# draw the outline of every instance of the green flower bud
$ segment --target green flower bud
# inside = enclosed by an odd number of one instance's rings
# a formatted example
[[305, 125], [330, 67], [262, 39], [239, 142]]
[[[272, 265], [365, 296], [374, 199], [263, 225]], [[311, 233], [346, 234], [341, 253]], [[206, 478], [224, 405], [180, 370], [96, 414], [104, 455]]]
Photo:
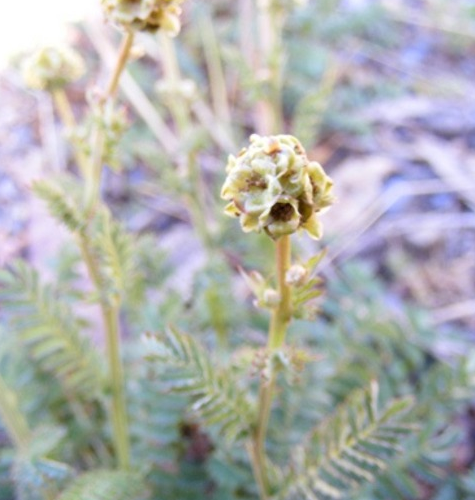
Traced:
[[272, 308], [277, 307], [280, 301], [280, 297], [279, 293], [275, 290], [270, 288], [266, 288], [268, 289], [265, 289], [262, 295], [262, 299], [261, 301], [264, 307], [267, 307]]
[[287, 285], [299, 287], [305, 284], [307, 280], [308, 276], [308, 270], [304, 266], [297, 264], [293, 264], [287, 271], [285, 275], [285, 280]]
[[180, 16], [182, 10], [180, 6], [185, 0], [102, 0], [102, 5], [107, 17], [115, 24], [120, 27], [127, 30], [154, 32], [158, 30], [162, 30], [171, 36], [176, 36], [179, 32], [181, 27]]
[[85, 65], [81, 56], [75, 51], [66, 47], [47, 47], [38, 50], [25, 60], [23, 67], [23, 77], [26, 84], [29, 88], [51, 91], [55, 89], [64, 87], [71, 82], [80, 78], [85, 73]]
[[318, 240], [322, 235], [322, 227], [317, 215], [334, 203], [334, 197], [332, 191], [333, 183], [318, 163], [308, 159], [303, 147], [295, 137], [288, 135], [264, 137], [253, 134], [250, 138], [250, 146], [242, 150], [237, 157], [229, 156], [227, 170], [228, 175], [222, 188], [221, 197], [229, 202], [225, 209], [227, 215], [239, 217], [242, 229], [246, 232], [263, 230], [274, 239], [293, 233], [302, 228], [312, 237]]

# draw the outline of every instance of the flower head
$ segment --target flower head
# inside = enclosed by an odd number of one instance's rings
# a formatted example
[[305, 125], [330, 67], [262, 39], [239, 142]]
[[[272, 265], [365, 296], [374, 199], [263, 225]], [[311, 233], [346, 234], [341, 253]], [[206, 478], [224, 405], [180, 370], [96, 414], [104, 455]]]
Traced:
[[171, 36], [176, 36], [181, 29], [180, 16], [182, 10], [180, 6], [184, 0], [102, 0], [103, 9], [112, 22], [122, 28], [139, 31], [157, 32], [157, 30], [163, 30]]
[[81, 56], [75, 50], [65, 47], [47, 47], [38, 50], [25, 60], [23, 67], [23, 75], [25, 82], [29, 87], [34, 89], [49, 90], [49, 91], [66, 86], [67, 84], [80, 78], [85, 73], [85, 65]]
[[322, 234], [322, 227], [317, 215], [333, 203], [332, 182], [318, 163], [308, 159], [303, 147], [295, 137], [288, 135], [263, 137], [254, 134], [250, 138], [250, 146], [242, 150], [236, 157], [230, 156], [228, 161], [227, 170], [228, 175], [222, 188], [221, 197], [229, 202], [225, 209], [227, 215], [239, 217], [242, 229], [246, 232], [263, 230], [274, 239], [293, 233], [300, 229], [306, 230], [311, 237], [318, 239]]

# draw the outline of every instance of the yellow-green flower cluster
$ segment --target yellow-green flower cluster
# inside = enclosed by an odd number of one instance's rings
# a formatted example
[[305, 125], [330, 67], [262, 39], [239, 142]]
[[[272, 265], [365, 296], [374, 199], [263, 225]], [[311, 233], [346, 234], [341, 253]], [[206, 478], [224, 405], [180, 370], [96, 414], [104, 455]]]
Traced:
[[23, 77], [27, 86], [34, 89], [47, 90], [51, 91], [65, 86], [69, 83], [78, 79], [85, 73], [85, 65], [81, 56], [75, 50], [65, 47], [47, 47], [38, 50], [29, 57], [23, 64]]
[[318, 163], [308, 159], [303, 147], [295, 137], [288, 135], [281, 135], [264, 137], [253, 134], [250, 138], [250, 146], [242, 150], [237, 157], [229, 156], [227, 171], [228, 175], [222, 188], [221, 197], [229, 202], [225, 209], [225, 213], [231, 216], [239, 217], [242, 229], [246, 232], [263, 230], [274, 239], [293, 233], [300, 229], [305, 229], [312, 238], [319, 239], [322, 234], [322, 225], [317, 215], [334, 202], [332, 191], [333, 183]]
[[129, 30], [155, 32], [158, 30], [162, 30], [171, 36], [175, 36], [179, 33], [181, 26], [180, 19], [180, 15], [182, 11], [181, 6], [184, 0], [102, 0], [102, 4], [105, 12], [112, 22], [122, 28]]

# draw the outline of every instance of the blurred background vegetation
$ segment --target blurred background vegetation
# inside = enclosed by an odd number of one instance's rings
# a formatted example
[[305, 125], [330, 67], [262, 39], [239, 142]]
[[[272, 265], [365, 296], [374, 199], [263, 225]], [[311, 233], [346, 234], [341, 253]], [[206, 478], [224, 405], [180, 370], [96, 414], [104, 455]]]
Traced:
[[[301, 346], [310, 345], [325, 356], [303, 376], [307, 382], [283, 392], [275, 424], [291, 433], [294, 424], [304, 427], [343, 400], [351, 390], [379, 379], [383, 397], [416, 394], [415, 414], [425, 425], [381, 482], [354, 497], [362, 500], [385, 499], [450, 500], [475, 498], [475, 352], [475, 259], [475, 9], [471, 0], [431, 1], [309, 0], [286, 18], [282, 51], [274, 63], [281, 66], [285, 131], [300, 137], [311, 158], [320, 161], [334, 179], [339, 203], [324, 217], [325, 239], [317, 245], [302, 238], [296, 241], [303, 259], [326, 247], [328, 252], [321, 269], [328, 286], [317, 321], [297, 321], [291, 328], [291, 340]], [[145, 330], [159, 331], [171, 322], [223, 349], [250, 341], [258, 344], [264, 337], [266, 316], [253, 309], [236, 268], [269, 270], [269, 242], [258, 236], [242, 238], [235, 221], [223, 218], [219, 196], [227, 153], [237, 153], [256, 127], [256, 105], [266, 94], [265, 75], [255, 71], [253, 0], [194, 2], [186, 4], [183, 34], [174, 42], [182, 83], [171, 88], [166, 78], [167, 57], [160, 41], [150, 36], [138, 37], [137, 57], [122, 84], [121, 97], [132, 125], [121, 142], [117, 165], [106, 171], [103, 194], [115, 214], [131, 232], [147, 235], [136, 251], [147, 289], [130, 297], [123, 319], [130, 344]], [[57, 290], [72, 302], [81, 291], [81, 272], [74, 249], [29, 190], [32, 179], [75, 173], [50, 96], [24, 90], [16, 61], [0, 73], [0, 264], [7, 266], [20, 256], [38, 268], [47, 281], [58, 276]], [[162, 470], [153, 478], [168, 498], [187, 498], [200, 487], [218, 497], [245, 498], [247, 471], [236, 466], [240, 458], [216, 457], [201, 430], [170, 427], [170, 414], [181, 410], [180, 402], [152, 398], [132, 403], [154, 415], [154, 421], [137, 423], [179, 454], [183, 482], [167, 481]], [[87, 59], [89, 75], [67, 90], [77, 115], [85, 110], [85, 85], [104, 81], [118, 42], [118, 34], [94, 15], [68, 28], [68, 39]], [[11, 341], [8, 310], [0, 300], [1, 329], [0, 367], [28, 402], [24, 411], [33, 419], [53, 419], [56, 393], [53, 386], [46, 394], [26, 360], [1, 353]], [[6, 472], [12, 460], [6, 437], [0, 429], [0, 498], [11, 499], [11, 486]], [[195, 178], [176, 166], [165, 148], [180, 140], [182, 154], [194, 154], [198, 171]], [[160, 463], [162, 451], [137, 445], [135, 454], [149, 454], [151, 463]], [[91, 335], [98, 320], [86, 304], [81, 313], [89, 318]], [[180, 109], [188, 109], [187, 124], [177, 125]], [[273, 435], [276, 454], [288, 445]], [[183, 100], [178, 111], [167, 105], [174, 99]], [[150, 417], [137, 411], [137, 419]]]

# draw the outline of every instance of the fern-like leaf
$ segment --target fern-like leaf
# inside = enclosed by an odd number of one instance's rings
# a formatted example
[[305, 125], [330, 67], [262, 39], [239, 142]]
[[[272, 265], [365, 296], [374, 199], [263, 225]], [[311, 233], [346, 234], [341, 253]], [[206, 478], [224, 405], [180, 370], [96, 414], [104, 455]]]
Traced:
[[99, 213], [94, 238], [94, 245], [96, 248], [100, 266], [103, 288], [109, 297], [114, 297], [121, 298], [129, 291], [137, 287], [136, 281], [138, 277], [137, 264], [135, 256], [135, 242], [133, 236], [126, 232], [120, 224], [112, 220], [110, 212], [105, 208]]
[[12, 315], [12, 326], [17, 332], [32, 358], [37, 361], [45, 371], [54, 374], [67, 389], [87, 399], [91, 399], [97, 394], [103, 379], [102, 369], [96, 352], [87, 338], [81, 336], [80, 331], [82, 324], [75, 316], [68, 303], [59, 297], [59, 293], [50, 286], [40, 282], [37, 272], [23, 262], [17, 261], [9, 271], [3, 271], [0, 275], [0, 297], [8, 307]]
[[301, 453], [301, 459], [290, 475], [284, 494], [278, 498], [289, 500], [343, 500], [356, 491], [364, 484], [374, 480], [381, 471], [385, 470], [391, 457], [400, 450], [400, 440], [413, 431], [413, 427], [400, 420], [410, 403], [410, 398], [395, 400], [384, 410], [380, 412], [377, 407], [378, 387], [374, 382], [370, 389], [354, 393], [337, 411], [334, 415], [317, 428], [312, 434], [309, 447]]
[[208, 425], [215, 425], [223, 436], [230, 442], [249, 434], [254, 417], [254, 408], [244, 392], [239, 388], [230, 371], [220, 370], [213, 362], [206, 351], [199, 344], [196, 340], [189, 335], [170, 329], [164, 337], [146, 335], [145, 340], [147, 347], [147, 358], [160, 362], [164, 369], [162, 377], [171, 390], [190, 396], [192, 400], [191, 410], [196, 414]]
[[58, 500], [138, 500], [144, 496], [145, 488], [141, 477], [137, 474], [131, 472], [108, 470], [102, 470], [100, 471], [88, 472], [75, 479], [72, 483], [58, 498]]
[[17, 500], [47, 500], [52, 498], [56, 498], [59, 493], [72, 478], [74, 473], [72, 469], [67, 465], [58, 461], [45, 458], [39, 458], [31, 459], [23, 457], [17, 459], [13, 469], [13, 476], [15, 484], [16, 496]]
[[30, 436], [30, 433], [27, 421], [19, 406], [17, 396], [8, 386], [3, 378], [0, 375], [0, 421], [7, 431], [10, 439], [18, 448], [22, 447], [28, 440]]
[[34, 192], [42, 199], [46, 202], [51, 215], [66, 226], [72, 233], [82, 232], [85, 227], [85, 222], [83, 214], [72, 198], [69, 197], [58, 185], [45, 181], [36, 181], [33, 186]]

